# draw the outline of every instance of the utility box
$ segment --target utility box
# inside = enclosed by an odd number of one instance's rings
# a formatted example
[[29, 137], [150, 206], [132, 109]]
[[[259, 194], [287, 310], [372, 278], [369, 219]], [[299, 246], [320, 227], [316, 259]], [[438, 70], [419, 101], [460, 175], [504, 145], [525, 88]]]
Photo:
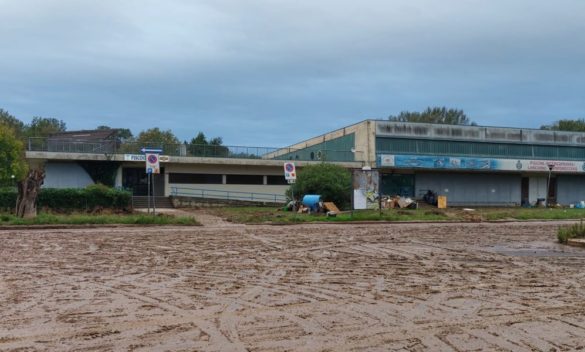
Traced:
[[437, 199], [437, 205], [439, 209], [446, 209], [447, 207], [447, 196], [438, 196]]

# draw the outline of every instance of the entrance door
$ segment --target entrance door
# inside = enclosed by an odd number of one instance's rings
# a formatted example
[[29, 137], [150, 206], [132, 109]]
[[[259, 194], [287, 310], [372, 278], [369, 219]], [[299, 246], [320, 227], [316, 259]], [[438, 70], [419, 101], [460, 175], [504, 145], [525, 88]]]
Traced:
[[394, 196], [398, 195], [402, 197], [415, 197], [415, 179], [413, 174], [381, 174], [381, 180], [380, 191], [382, 195]]
[[523, 177], [521, 181], [521, 205], [524, 206], [528, 206], [529, 204], [529, 178], [527, 177]]
[[554, 204], [556, 203], [557, 195], [557, 180], [555, 177], [551, 177], [553, 178], [550, 178], [550, 181], [548, 193], [548, 203], [546, 204]]
[[[144, 166], [141, 168], [123, 168], [122, 173], [122, 184], [123, 188], [131, 190], [134, 196], [146, 196], [148, 193], [148, 181]], [[151, 181], [153, 182], [151, 186], [151, 195], [154, 189], [155, 195], [164, 196], [164, 168], [161, 168], [161, 173], [153, 175]]]

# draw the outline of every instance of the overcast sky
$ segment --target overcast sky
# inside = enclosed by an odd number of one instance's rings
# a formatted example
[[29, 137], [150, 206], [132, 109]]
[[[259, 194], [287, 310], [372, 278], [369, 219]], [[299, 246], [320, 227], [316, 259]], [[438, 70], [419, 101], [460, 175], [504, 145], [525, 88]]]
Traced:
[[532, 0], [351, 0], [254, 0], [159, 0], [0, 0], [0, 107], [27, 122], [34, 116], [55, 117], [65, 121], [69, 129], [90, 129], [102, 124], [131, 128], [134, 133], [152, 126], [173, 130], [183, 141], [203, 130], [209, 137], [222, 136], [226, 145], [283, 146], [368, 118], [386, 118], [403, 110], [418, 111], [433, 105], [463, 109], [477, 124], [534, 128], [561, 118], [585, 118], [585, 0], [536, 1]]

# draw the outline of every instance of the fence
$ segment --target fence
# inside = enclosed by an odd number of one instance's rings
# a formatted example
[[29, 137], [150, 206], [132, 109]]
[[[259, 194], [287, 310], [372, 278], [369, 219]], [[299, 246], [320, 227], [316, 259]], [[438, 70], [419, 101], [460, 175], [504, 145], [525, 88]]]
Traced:
[[121, 143], [115, 140], [77, 141], [69, 139], [43, 138], [30, 137], [26, 146], [28, 151], [105, 154], [140, 154], [143, 147], [161, 148], [163, 155], [173, 156], [194, 157], [227, 158], [252, 159], [280, 160], [327, 161], [354, 161], [354, 156], [351, 151], [329, 150], [323, 150], [313, 151], [306, 149], [278, 148], [270, 147], [227, 146], [219, 145], [179, 144], [168, 144], [162, 145], [155, 143], [145, 145], [132, 142]]
[[285, 195], [279, 194], [260, 193], [252, 192], [229, 191], [221, 190], [216, 190], [202, 189], [183, 187], [171, 187], [171, 196], [177, 196], [190, 197], [211, 199], [244, 201], [261, 202], [286, 203], [287, 199]]

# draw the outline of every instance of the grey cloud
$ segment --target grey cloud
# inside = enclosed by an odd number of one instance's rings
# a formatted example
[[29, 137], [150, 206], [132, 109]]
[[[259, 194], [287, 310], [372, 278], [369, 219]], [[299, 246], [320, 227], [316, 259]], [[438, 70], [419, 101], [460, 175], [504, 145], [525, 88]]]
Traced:
[[585, 57], [585, 2], [577, 0], [538, 2], [525, 0], [465, 1], [278, 1], [144, 1], [0, 0], [0, 44], [4, 51], [0, 58], [0, 106], [25, 119], [38, 115], [53, 116], [66, 120], [71, 128], [89, 128], [103, 123], [127, 126], [135, 131], [153, 125], [174, 129], [181, 139], [189, 139], [199, 130], [224, 137], [225, 143], [283, 145], [367, 118], [382, 118], [402, 110], [420, 110], [429, 105], [445, 105], [462, 108], [480, 124], [535, 127], [560, 117], [585, 117], [581, 93], [585, 87], [582, 61]]

